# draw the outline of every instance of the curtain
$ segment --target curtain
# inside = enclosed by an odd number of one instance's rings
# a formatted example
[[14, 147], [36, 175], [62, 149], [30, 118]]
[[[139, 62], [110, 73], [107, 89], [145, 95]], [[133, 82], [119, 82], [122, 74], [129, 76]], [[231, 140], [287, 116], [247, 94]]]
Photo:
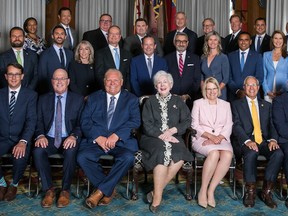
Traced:
[[229, 19], [231, 10], [231, 0], [177, 0], [176, 5], [177, 11], [181, 11], [185, 12], [186, 16], [187, 16], [188, 22], [187, 26], [198, 34], [198, 36], [203, 35], [202, 26], [202, 21], [206, 18], [211, 17], [215, 22], [215, 29], [220, 35], [224, 37], [230, 33]]
[[33, 17], [37, 19], [38, 23], [38, 30], [37, 34], [42, 37], [46, 36], [45, 35], [45, 14], [46, 0], [27, 0], [23, 1], [17, 0], [0, 0], [1, 9], [0, 18], [1, 39], [0, 42], [0, 51], [2, 52], [10, 48], [9, 32], [12, 27], [17, 26], [23, 28], [23, 24], [26, 18]]
[[278, 1], [272, 0], [267, 0], [266, 16], [267, 28], [267, 33], [271, 35], [272, 34], [274, 30], [280, 30], [284, 32], [284, 34], [286, 34], [286, 30], [285, 29], [286, 23], [288, 20], [288, 1], [286, 0], [276, 0]]

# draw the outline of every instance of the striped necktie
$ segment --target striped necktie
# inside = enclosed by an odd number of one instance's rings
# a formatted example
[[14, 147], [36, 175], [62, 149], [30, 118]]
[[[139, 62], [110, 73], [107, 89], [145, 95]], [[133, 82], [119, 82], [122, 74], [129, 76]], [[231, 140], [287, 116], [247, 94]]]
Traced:
[[11, 94], [9, 106], [9, 114], [11, 118], [12, 115], [15, 107], [16, 99], [15, 95], [17, 92], [16, 91], [12, 91], [10, 92]]
[[179, 69], [179, 73], [180, 77], [182, 77], [184, 64], [183, 65], [183, 60], [182, 55], [184, 54], [179, 54], [179, 64], [178, 65]]
[[115, 97], [113, 96], [111, 96], [110, 99], [109, 108], [108, 106], [107, 116], [108, 128], [109, 130], [110, 126], [114, 112], [115, 102]]

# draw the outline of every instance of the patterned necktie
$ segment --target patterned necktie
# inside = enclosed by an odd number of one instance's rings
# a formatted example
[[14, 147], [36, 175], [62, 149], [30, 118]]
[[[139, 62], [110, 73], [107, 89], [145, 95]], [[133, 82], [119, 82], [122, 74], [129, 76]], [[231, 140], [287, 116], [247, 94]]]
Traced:
[[261, 36], [258, 36], [257, 45], [257, 52], [259, 53], [260, 52], [261, 40]]
[[61, 47], [59, 50], [60, 56], [60, 60], [62, 68], [65, 69], [65, 62], [64, 57], [63, 50]]
[[251, 109], [252, 115], [252, 119], [254, 130], [254, 135], [255, 141], [257, 144], [261, 144], [262, 142], [262, 134], [260, 124], [260, 122], [258, 118], [258, 114], [256, 106], [254, 101], [252, 99], [251, 101], [251, 105], [252, 103]]
[[69, 46], [69, 49], [72, 49], [73, 44], [72, 46], [72, 41], [69, 29], [69, 27], [67, 27], [66, 30], [67, 34], [67, 38], [66, 38], [68, 42]]
[[240, 61], [241, 71], [242, 72], [244, 67], [245, 61], [245, 55], [244, 57], [245, 53], [246, 52], [241, 52], [241, 57]]
[[179, 54], [179, 65], [178, 63], [180, 77], [182, 77], [184, 64], [183, 65], [183, 60], [182, 55], [184, 54]]
[[9, 106], [9, 112], [10, 118], [12, 116], [15, 106], [16, 100], [16, 96], [15, 98], [16, 91], [12, 91], [10, 92], [11, 94]]
[[116, 97], [112, 96], [110, 97], [110, 101], [107, 113], [107, 118], [108, 128], [109, 130], [110, 126], [114, 112], [115, 102], [115, 98]]
[[152, 62], [150, 56], [148, 59], [147, 57], [148, 63], [148, 70], [150, 78], [151, 78], [152, 74]]
[[18, 63], [23, 66], [21, 57], [20, 53], [22, 52], [18, 50], [19, 51], [16, 51], [17, 54], [16, 58]]
[[114, 53], [115, 51], [114, 55], [115, 53], [115, 63], [116, 69], [120, 70], [119, 69], [120, 63], [120, 59], [118, 51], [118, 48], [114, 48]]
[[57, 148], [59, 148], [61, 144], [62, 140], [62, 105], [61, 100], [62, 96], [60, 95], [58, 95], [57, 98], [56, 110], [55, 123], [55, 127], [54, 142], [54, 146]]

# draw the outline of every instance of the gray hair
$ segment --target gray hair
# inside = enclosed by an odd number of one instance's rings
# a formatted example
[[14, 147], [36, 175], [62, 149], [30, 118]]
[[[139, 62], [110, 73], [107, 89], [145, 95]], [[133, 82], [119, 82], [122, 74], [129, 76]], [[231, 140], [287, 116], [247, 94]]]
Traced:
[[154, 75], [153, 80], [154, 85], [156, 88], [159, 79], [161, 76], [165, 76], [171, 84], [171, 88], [172, 87], [174, 82], [173, 83], [173, 78], [171, 74], [166, 72], [167, 71], [161, 70], [159, 71]]

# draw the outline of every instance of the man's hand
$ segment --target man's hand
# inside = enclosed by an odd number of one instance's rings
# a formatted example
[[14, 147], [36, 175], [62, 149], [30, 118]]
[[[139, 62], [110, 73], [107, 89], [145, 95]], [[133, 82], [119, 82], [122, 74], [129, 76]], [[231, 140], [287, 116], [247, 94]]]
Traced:
[[44, 136], [42, 136], [38, 138], [35, 143], [35, 147], [37, 147], [46, 148], [48, 145], [48, 141], [46, 137]]
[[116, 143], [119, 139], [119, 137], [114, 133], [108, 137], [105, 144], [106, 146], [109, 150], [115, 148], [116, 144]]
[[13, 156], [17, 159], [20, 158], [24, 157], [25, 156], [26, 146], [28, 144], [22, 143], [24, 142], [19, 142], [19, 143], [15, 145], [12, 151]]
[[279, 149], [279, 145], [274, 141], [272, 140], [268, 143], [268, 147], [270, 151], [272, 151], [278, 149]]
[[254, 151], [258, 152], [258, 144], [257, 143], [252, 141], [248, 141], [245, 145], [250, 149], [254, 150]]
[[64, 140], [63, 145], [63, 149], [75, 148], [74, 147], [76, 146], [77, 140], [74, 136], [69, 136]]
[[100, 136], [95, 139], [95, 140], [98, 145], [106, 152], [110, 150], [108, 149], [110, 148], [106, 147], [106, 142], [107, 138], [103, 136]]

